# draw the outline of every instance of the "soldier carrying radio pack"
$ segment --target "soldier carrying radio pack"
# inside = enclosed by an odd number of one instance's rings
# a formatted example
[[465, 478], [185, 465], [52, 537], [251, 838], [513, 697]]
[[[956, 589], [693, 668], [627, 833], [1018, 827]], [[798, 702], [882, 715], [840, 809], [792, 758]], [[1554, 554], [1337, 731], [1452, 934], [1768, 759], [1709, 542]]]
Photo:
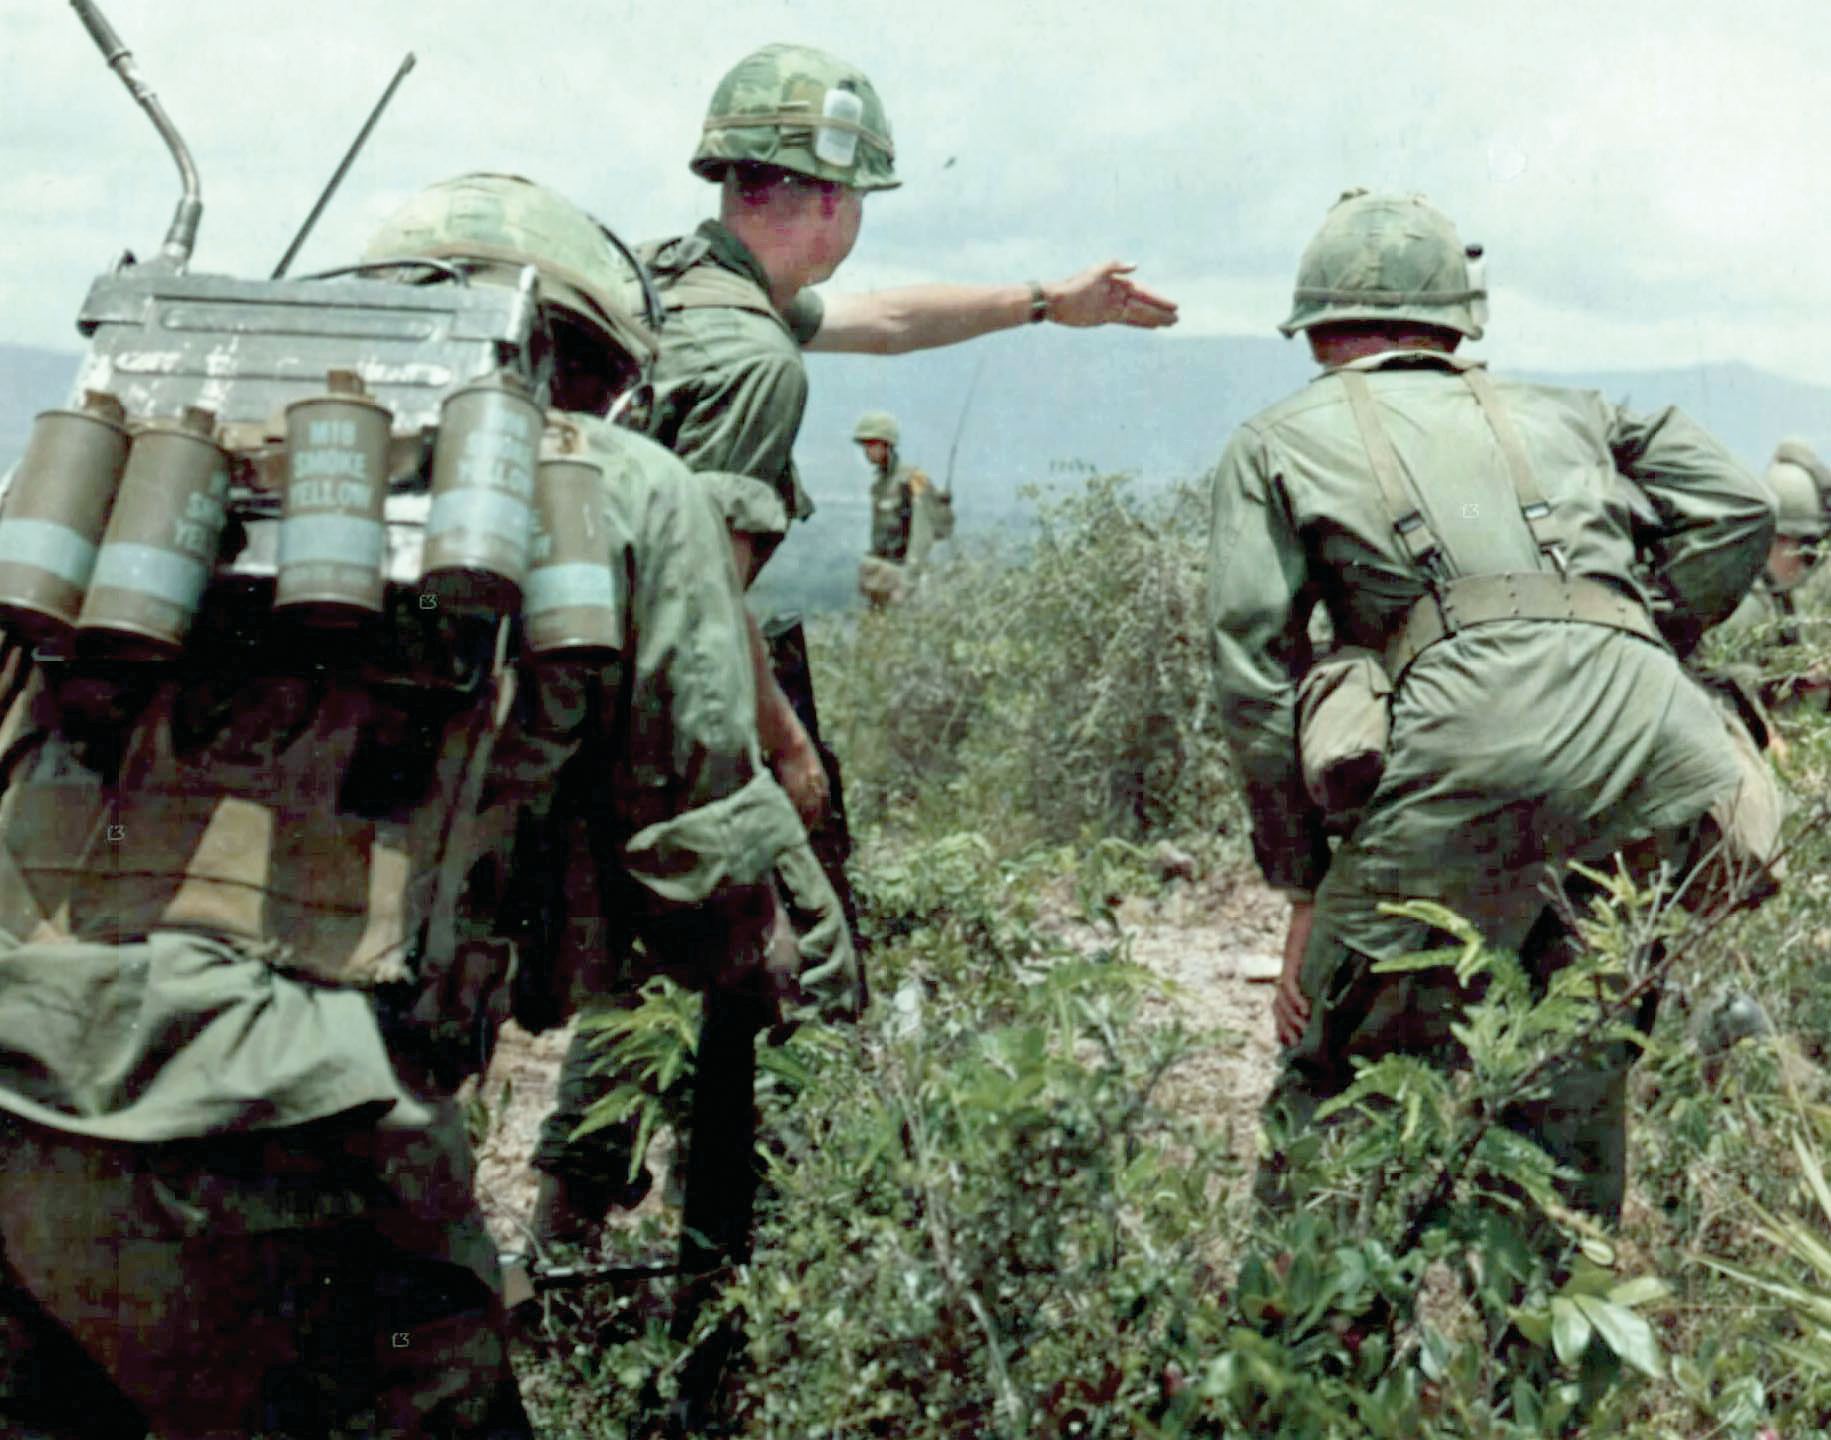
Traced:
[[[645, 328], [619, 306], [628, 271], [601, 227], [551, 192], [509, 177], [474, 177], [428, 192], [389, 233], [405, 249], [318, 279], [253, 282], [184, 272], [200, 206], [192, 184], [161, 258], [98, 278], [78, 321], [91, 340], [74, 407], [41, 415], [0, 511], [0, 937], [0, 1429], [43, 1436], [180, 1437], [227, 1434], [529, 1435], [502, 1338], [497, 1257], [475, 1206], [458, 1083], [483, 1068], [503, 1016], [550, 1024], [600, 979], [531, 944], [515, 861], [565, 765], [597, 777], [586, 819], [607, 913], [658, 948], [727, 957], [701, 981], [777, 998], [797, 982], [763, 960], [780, 921], [768, 871], [803, 833], [758, 753], [739, 595], [717, 513], [671, 457], [602, 418], [653, 353]], [[136, 85], [124, 48], [89, 4], [78, 6], [113, 64]]]

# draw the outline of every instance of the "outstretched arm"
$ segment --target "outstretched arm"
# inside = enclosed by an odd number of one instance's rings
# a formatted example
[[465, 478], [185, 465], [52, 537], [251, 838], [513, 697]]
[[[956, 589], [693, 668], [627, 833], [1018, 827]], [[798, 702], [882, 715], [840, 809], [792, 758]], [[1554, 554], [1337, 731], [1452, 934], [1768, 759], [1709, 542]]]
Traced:
[[[1031, 321], [1033, 294], [1027, 282], [998, 285], [917, 285], [861, 294], [826, 297], [822, 324], [805, 348], [814, 351], [896, 354], [949, 345]], [[1114, 260], [1092, 266], [1069, 279], [1042, 284], [1050, 321], [1075, 328], [1119, 324], [1152, 329], [1176, 323], [1176, 304], [1128, 278], [1136, 267]]]

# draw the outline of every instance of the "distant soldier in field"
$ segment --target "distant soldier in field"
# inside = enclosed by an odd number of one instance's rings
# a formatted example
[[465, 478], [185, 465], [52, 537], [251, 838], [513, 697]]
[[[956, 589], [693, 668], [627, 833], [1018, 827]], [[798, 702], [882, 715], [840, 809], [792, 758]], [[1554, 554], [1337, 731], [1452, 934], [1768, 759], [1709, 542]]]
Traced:
[[877, 410], [859, 418], [853, 436], [860, 447], [872, 474], [869, 552], [859, 571], [859, 589], [874, 609], [900, 599], [938, 541], [948, 538], [953, 530], [952, 496], [936, 487], [926, 472], [902, 460], [899, 452], [900, 430], [894, 416]]
[[[1831, 469], [1808, 443], [1797, 437], [1780, 441], [1766, 473], [1770, 481], [1784, 467], [1802, 472], [1810, 478], [1817, 491], [1821, 507], [1827, 516], [1827, 526], [1831, 529]], [[1818, 566], [1791, 592], [1797, 610], [1831, 617], [1831, 567]]]
[[[1463, 338], [1480, 338], [1484, 301], [1452, 222], [1418, 197], [1350, 192], [1331, 211], [1301, 259], [1286, 335], [1305, 333], [1322, 372], [1303, 390], [1247, 421], [1234, 436], [1213, 478], [1209, 600], [1219, 699], [1265, 879], [1291, 897], [1291, 914], [1274, 1010], [1284, 1063], [1265, 1111], [1269, 1152], [1258, 1179], [1261, 1198], [1287, 1204], [1282, 1149], [1313, 1126], [1318, 1107], [1352, 1083], [1355, 1061], [1407, 1053], [1455, 1064], [1463, 1054], [1452, 1030], [1468, 997], [1449, 969], [1381, 974], [1375, 964], [1442, 943], [1426, 924], [1385, 912], [1385, 902], [1427, 897], [1468, 917], [1491, 946], [1517, 953], [1539, 987], [1572, 957], [1574, 943], [1540, 886], [1569, 861], [1687, 862], [1740, 795], [1744, 778], [1717, 706], [1681, 669], [1634, 574], [1637, 555], [1670, 605], [1670, 629], [1685, 642], [1732, 611], [1764, 561], [1775, 523], [1767, 491], [1702, 430], [1671, 408], [1644, 418], [1586, 392], [1495, 379], [1456, 352]], [[1298, 690], [1310, 667], [1306, 628], [1315, 605], [1327, 605], [1337, 639], [1375, 658], [1368, 705], [1390, 708], [1390, 739], [1359, 797], [1360, 814], [1334, 849], [1299, 759]], [[1619, 1218], [1625, 1178], [1626, 1080], [1636, 1047], [1619, 1041], [1508, 1118], [1578, 1176], [1571, 1199], [1607, 1221]]]

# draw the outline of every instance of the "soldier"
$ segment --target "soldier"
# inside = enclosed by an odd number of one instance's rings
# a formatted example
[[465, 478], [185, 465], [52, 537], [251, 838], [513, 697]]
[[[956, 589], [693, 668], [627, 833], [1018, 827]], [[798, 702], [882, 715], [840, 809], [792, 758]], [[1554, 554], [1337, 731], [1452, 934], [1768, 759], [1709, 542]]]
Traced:
[[1799, 591], [1816, 570], [1828, 526], [1827, 517], [1811, 474], [1796, 462], [1777, 458], [1764, 477], [1777, 498], [1777, 526], [1764, 569], [1732, 616], [1712, 633], [1710, 650], [1728, 653], [1726, 669], [1770, 711], [1792, 705], [1831, 688], [1831, 678], [1818, 668], [1787, 674], [1788, 653], [1801, 645], [1803, 620], [1798, 601]]
[[1777, 446], [1773, 459], [1770, 463], [1770, 479], [1773, 467], [1789, 465], [1805, 473], [1812, 481], [1819, 494], [1821, 504], [1827, 511], [1831, 511], [1831, 470], [1805, 440], [1794, 437], [1782, 440]]
[[[1270, 1154], [1259, 1175], [1261, 1198], [1284, 1201], [1279, 1144], [1310, 1127], [1317, 1106], [1349, 1085], [1355, 1061], [1400, 1052], [1454, 1061], [1460, 1053], [1450, 1030], [1465, 997], [1449, 972], [1375, 974], [1374, 962], [1431, 948], [1429, 928], [1381, 911], [1382, 902], [1427, 896], [1469, 917], [1489, 944], [1518, 954], [1541, 986], [1572, 944], [1540, 887], [1549, 870], [1570, 859], [1602, 864], [1631, 845], [1676, 858], [1689, 853], [1706, 816], [1727, 816], [1740, 779], [1722, 718], [1661, 638], [1632, 568], [1638, 546], [1672, 611], [1674, 633], [1693, 635], [1734, 608], [1765, 556], [1774, 521], [1764, 488], [1706, 434], [1674, 409], [1642, 418], [1589, 393], [1497, 380], [1455, 353], [1463, 337], [1479, 338], [1485, 301], [1451, 221], [1417, 197], [1349, 191], [1329, 214], [1300, 261], [1287, 335], [1304, 332], [1323, 372], [1302, 391], [1262, 412], [1236, 432], [1214, 477], [1209, 598], [1218, 691], [1264, 877], [1291, 898], [1291, 912], [1274, 1012], [1285, 1055], [1266, 1113]], [[1378, 656], [1393, 692], [1383, 774], [1334, 852], [1300, 774], [1294, 704], [1307, 664], [1306, 625], [1317, 602], [1327, 606], [1338, 639]], [[1595, 1215], [1618, 1218], [1625, 1176], [1625, 1084], [1631, 1048], [1618, 1044], [1591, 1068], [1561, 1078], [1550, 1098], [1521, 1107], [1519, 1122], [1580, 1178], [1573, 1198]], [[1644, 530], [1627, 527], [1629, 501], [1647, 514]]]
[[[853, 249], [868, 193], [897, 187], [889, 122], [870, 79], [843, 60], [809, 47], [771, 44], [741, 60], [716, 87], [691, 165], [694, 174], [719, 186], [719, 215], [692, 234], [641, 246], [668, 313], [653, 379], [655, 396], [648, 432], [696, 471], [723, 509], [741, 577], [748, 586], [783, 539], [791, 521], [813, 513], [791, 457], [808, 393], [802, 350], [897, 353], [944, 345], [1028, 323], [1159, 327], [1175, 322], [1176, 306], [1127, 279], [1131, 267], [1112, 260], [1056, 284], [929, 285], [827, 299], [808, 288], [830, 278]], [[842, 806], [828, 776], [837, 763], [809, 731], [813, 693], [804, 687], [792, 700], [771, 668], [772, 649], [790, 671], [804, 654], [798, 626], [782, 627], [772, 645], [753, 621], [751, 640], [759, 705], [758, 730], [771, 765], [795, 804], [844, 900], [843, 862], [849, 847]], [[561, 1086], [567, 1103], [543, 1126], [543, 1164], [590, 1173], [604, 1162], [581, 1154], [603, 1143], [568, 1139], [595, 1091], [583, 1036], [566, 1055]], [[562, 1183], [542, 1212], [567, 1222], [594, 1209], [606, 1190], [577, 1198]]]
[[[730, 957], [713, 982], [762, 994], [793, 983], [763, 963], [777, 910], [767, 878], [771, 855], [804, 840], [790, 804], [760, 763], [738, 587], [716, 509], [666, 452], [597, 418], [645, 361], [649, 338], [619, 307], [620, 262], [598, 225], [552, 192], [508, 177], [482, 175], [432, 188], [384, 227], [371, 253], [430, 258], [414, 273], [516, 287], [527, 264], [539, 269], [539, 369], [557, 406], [548, 419], [598, 468], [612, 592], [628, 633], [615, 656], [586, 666], [522, 653], [504, 663], [497, 633], [396, 606], [379, 650], [346, 631], [322, 644], [281, 629], [239, 591], [210, 590], [182, 657], [136, 667], [46, 666], [8, 645], [0, 840], [0, 1420], [6, 1433], [46, 1436], [529, 1435], [503, 1345], [497, 1259], [471, 1195], [471, 1161], [456, 1086], [486, 1065], [495, 1025], [510, 1006], [536, 1024], [562, 1015], [579, 983], [530, 954], [511, 964], [508, 870], [517, 817], [546, 805], [562, 764], [591, 779], [593, 840], [614, 913], [660, 952]], [[416, 670], [408, 656], [436, 641], [438, 663]]]
[[[770, 45], [748, 56], [727, 73], [715, 91], [690, 168], [719, 187], [719, 216], [690, 235], [645, 247], [670, 313], [655, 377], [656, 405], [650, 433], [706, 477], [723, 502], [745, 581], [753, 579], [795, 521], [813, 513], [791, 457], [808, 393], [801, 351], [899, 353], [948, 344], [1028, 323], [1159, 326], [1175, 322], [1175, 306], [1126, 279], [1132, 267], [1109, 261], [1052, 285], [922, 286], [825, 300], [809, 287], [831, 278], [854, 247], [867, 194], [897, 187], [889, 122], [872, 83], [855, 66], [807, 46]], [[780, 775], [806, 818], [819, 818], [826, 781], [786, 699], [759, 667], [765, 712], [760, 727]]]
[[874, 609], [903, 597], [909, 575], [919, 570], [936, 542], [952, 534], [952, 496], [936, 488], [925, 472], [899, 459], [900, 430], [894, 417], [884, 412], [870, 412], [859, 419], [853, 433], [872, 475], [869, 557], [860, 566], [859, 588]]

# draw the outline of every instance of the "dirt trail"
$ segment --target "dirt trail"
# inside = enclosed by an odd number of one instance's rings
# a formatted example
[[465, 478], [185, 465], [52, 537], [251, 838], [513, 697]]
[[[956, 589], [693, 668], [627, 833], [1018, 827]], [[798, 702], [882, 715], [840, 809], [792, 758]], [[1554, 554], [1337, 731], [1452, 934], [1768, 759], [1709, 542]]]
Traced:
[[[1251, 1156], [1257, 1111], [1272, 1080], [1277, 1048], [1271, 1025], [1269, 985], [1245, 978], [1276, 964], [1286, 912], [1284, 901], [1257, 882], [1175, 882], [1157, 899], [1128, 899], [1115, 912], [1133, 961], [1176, 984], [1172, 999], [1152, 1003], [1152, 1009], [1193, 1029], [1233, 1031], [1239, 1040], [1201, 1055], [1176, 1072], [1165, 1089], [1170, 1099], [1227, 1127], [1236, 1155]], [[490, 1111], [490, 1125], [478, 1151], [478, 1191], [493, 1234], [505, 1251], [525, 1248], [523, 1225], [533, 1208], [539, 1177], [528, 1164], [543, 1119], [553, 1103], [559, 1065], [570, 1037], [569, 1027], [532, 1037], [512, 1024], [505, 1029], [480, 1092]], [[1112, 930], [1072, 924], [1062, 931], [1078, 947], [1091, 949], [1112, 944]], [[659, 1206], [662, 1185], [658, 1183], [643, 1209]]]
[[1192, 1029], [1229, 1031], [1238, 1039], [1198, 1055], [1166, 1079], [1165, 1097], [1170, 1103], [1225, 1126], [1235, 1154], [1245, 1161], [1253, 1155], [1258, 1112], [1274, 1076], [1278, 1049], [1271, 1014], [1271, 985], [1256, 977], [1276, 974], [1288, 905], [1256, 881], [1220, 889], [1176, 884], [1159, 901], [1130, 900], [1120, 907], [1117, 919], [1130, 939], [1131, 960], [1176, 985], [1172, 1000], [1160, 1008]]

